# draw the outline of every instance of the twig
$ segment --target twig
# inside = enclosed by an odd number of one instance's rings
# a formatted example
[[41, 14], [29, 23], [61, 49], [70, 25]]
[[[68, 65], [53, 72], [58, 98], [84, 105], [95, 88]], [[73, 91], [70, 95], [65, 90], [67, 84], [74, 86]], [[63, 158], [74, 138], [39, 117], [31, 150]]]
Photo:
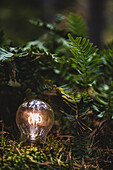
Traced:
[[21, 154], [21, 153], [17, 147], [16, 148], [16, 149], [19, 154], [20, 156]]
[[31, 162], [41, 165], [49, 165], [53, 163], [54, 162], [43, 162], [45, 163], [38, 162], [34, 160], [29, 156], [25, 157], [28, 158]]
[[108, 121], [106, 120], [102, 120], [99, 125], [97, 129], [95, 129], [92, 135], [92, 139], [90, 147], [91, 149], [92, 147], [93, 146], [95, 137], [97, 136], [104, 126], [104, 124]]

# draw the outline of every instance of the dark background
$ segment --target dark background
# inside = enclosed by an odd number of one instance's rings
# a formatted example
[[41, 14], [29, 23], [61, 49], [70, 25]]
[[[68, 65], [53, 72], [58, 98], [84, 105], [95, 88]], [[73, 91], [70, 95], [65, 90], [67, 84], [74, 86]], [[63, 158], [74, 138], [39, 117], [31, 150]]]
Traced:
[[26, 43], [27, 41], [36, 40], [41, 35], [42, 31], [42, 30], [36, 27], [35, 27], [29, 23], [29, 19], [34, 18], [40, 18], [47, 22], [54, 23], [55, 18], [56, 14], [60, 13], [66, 16], [71, 12], [73, 12], [77, 15], [82, 16], [86, 23], [87, 23], [89, 30], [89, 36], [92, 42], [96, 45], [101, 48], [101, 46], [102, 48], [104, 43], [109, 42], [113, 39], [113, 1], [111, 0], [58, 0], [0, 0], [0, 29], [3, 29], [5, 33], [5, 37], [10, 40], [17, 42], [20, 44]]

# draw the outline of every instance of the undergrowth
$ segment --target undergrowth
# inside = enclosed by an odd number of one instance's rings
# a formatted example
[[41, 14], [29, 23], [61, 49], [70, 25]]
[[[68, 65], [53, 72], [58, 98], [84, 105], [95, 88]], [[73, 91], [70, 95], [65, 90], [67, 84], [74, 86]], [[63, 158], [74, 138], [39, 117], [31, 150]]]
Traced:
[[[45, 23], [38, 19], [31, 19], [30, 22], [36, 26], [46, 29], [48, 31], [36, 41], [30, 42], [25, 46], [21, 47], [15, 47], [4, 45], [0, 49], [0, 110], [1, 114], [0, 121], [0, 155], [1, 153], [0, 163], [2, 169], [73, 169], [112, 169], [113, 151], [112, 147], [113, 145], [113, 135], [112, 131], [113, 121], [113, 114], [112, 110], [113, 104], [113, 78], [112, 73], [113, 69], [112, 65], [113, 49], [112, 44], [106, 47], [106, 49], [100, 51], [97, 47], [93, 45], [87, 37], [87, 26], [81, 18], [72, 14], [67, 18], [64, 29], [59, 29], [59, 24], [62, 24], [62, 16], [54, 25]], [[23, 143], [19, 141], [19, 133], [15, 124], [16, 110], [22, 102], [28, 99], [37, 99], [37, 98], [45, 101], [51, 105], [55, 114], [55, 120], [54, 125], [47, 139], [45, 144], [31, 143]], [[67, 35], [68, 31], [70, 34]]]

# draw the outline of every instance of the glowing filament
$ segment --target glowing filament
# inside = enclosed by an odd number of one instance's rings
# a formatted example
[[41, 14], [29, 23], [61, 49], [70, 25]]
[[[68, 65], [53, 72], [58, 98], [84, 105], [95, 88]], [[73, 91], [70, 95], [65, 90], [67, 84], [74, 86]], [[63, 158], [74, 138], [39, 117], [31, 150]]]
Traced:
[[39, 113], [36, 114], [30, 113], [30, 116], [28, 118], [28, 122], [31, 126], [31, 124], [34, 124], [32, 125], [37, 124], [42, 122], [42, 118], [39, 114]]

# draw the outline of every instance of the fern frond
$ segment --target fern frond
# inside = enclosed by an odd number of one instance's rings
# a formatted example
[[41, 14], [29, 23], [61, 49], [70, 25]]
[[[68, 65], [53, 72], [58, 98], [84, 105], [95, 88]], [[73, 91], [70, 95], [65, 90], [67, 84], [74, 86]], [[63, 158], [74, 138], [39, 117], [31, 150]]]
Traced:
[[77, 16], [72, 13], [71, 13], [67, 19], [67, 30], [72, 34], [78, 36], [87, 37], [88, 33], [87, 35], [88, 29], [88, 28], [86, 24], [80, 16]]
[[72, 141], [73, 151], [76, 157], [76, 159], [80, 161], [81, 163], [84, 158], [84, 160], [88, 159], [86, 158], [90, 156], [91, 150], [89, 147], [90, 143], [89, 145], [89, 138], [88, 140], [89, 132], [88, 130], [86, 131], [83, 132], [85, 133], [81, 132], [77, 133], [75, 136], [74, 140]]
[[[108, 119], [112, 119], [111, 118], [113, 119], [113, 82], [112, 80], [110, 85], [106, 84], [103, 85], [99, 87], [96, 87], [97, 92], [98, 90], [98, 95], [96, 95], [96, 100], [101, 104], [99, 105], [98, 106], [98, 107], [101, 106], [102, 109], [102, 106], [101, 105], [103, 105], [103, 110], [100, 112], [99, 113], [98, 117], [104, 117]], [[100, 109], [101, 108], [97, 109], [100, 110]]]
[[75, 95], [77, 91], [74, 89], [72, 88], [74, 87], [69, 87], [69, 85], [62, 85], [64, 86], [57, 87], [57, 88], [61, 94], [63, 100], [71, 109], [74, 113], [74, 115], [72, 115], [73, 119], [74, 122], [75, 117], [79, 116], [78, 115], [78, 109], [77, 102], [75, 98]]
[[89, 42], [86, 38], [78, 37], [74, 40], [72, 36], [69, 33], [69, 38], [70, 42], [69, 43], [71, 47], [71, 49], [70, 49], [74, 56], [71, 58], [72, 62], [72, 66], [77, 74], [75, 75], [74, 73], [72, 74], [75, 82], [79, 85], [83, 86], [86, 89], [94, 83], [96, 77], [99, 76], [99, 73], [97, 72], [99, 68], [98, 64], [99, 60], [99, 58], [97, 54], [97, 50], [98, 50], [95, 45], [93, 48], [93, 44]]
[[52, 31], [54, 30], [54, 32], [56, 28], [55, 27], [53, 24], [49, 24], [45, 22], [38, 18], [33, 18], [29, 20], [30, 23], [36, 26], [38, 26], [46, 29]]
[[8, 59], [13, 56], [13, 53], [9, 52], [2, 48], [0, 48], [0, 61], [3, 61]]
[[113, 50], [113, 40], [110, 41], [112, 42], [108, 42], [110, 43], [105, 44], [105, 49], [109, 49]]
[[109, 81], [109, 83], [112, 79], [113, 81], [113, 75], [111, 74], [113, 71], [113, 49], [104, 49], [104, 50], [100, 52], [101, 66], [101, 72], [103, 72], [105, 81]]

